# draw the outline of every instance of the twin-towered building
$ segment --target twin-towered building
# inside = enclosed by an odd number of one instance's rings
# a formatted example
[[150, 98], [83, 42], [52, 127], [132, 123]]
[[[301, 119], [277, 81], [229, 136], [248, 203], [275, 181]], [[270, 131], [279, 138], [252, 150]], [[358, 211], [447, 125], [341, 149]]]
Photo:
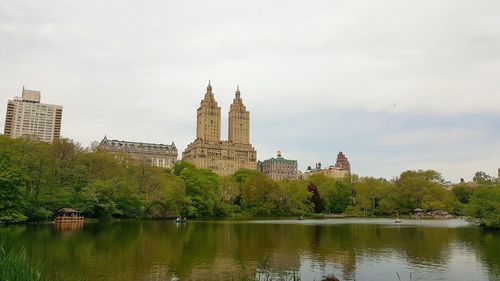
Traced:
[[241, 169], [256, 169], [256, 152], [250, 143], [250, 114], [243, 103], [238, 86], [234, 98], [229, 110], [228, 140], [221, 140], [221, 109], [218, 105], [215, 99], [211, 84], [209, 83], [204, 98], [201, 102], [200, 106], [197, 110], [196, 139], [188, 145], [182, 155], [182, 159], [197, 166], [195, 167], [209, 169], [220, 175], [230, 175]]
[[[329, 177], [341, 179], [350, 175], [350, 163], [342, 152], [338, 153], [336, 165], [323, 170], [319, 165], [315, 170], [310, 169], [303, 174], [298, 171], [298, 161], [283, 158], [280, 151], [277, 156], [257, 163], [257, 152], [250, 143], [250, 114], [243, 102], [238, 86], [228, 114], [228, 140], [221, 140], [221, 110], [215, 98], [210, 81], [204, 96], [197, 111], [196, 128], [196, 139], [190, 143], [182, 154], [182, 159], [200, 168], [210, 169], [219, 175], [226, 176], [230, 175], [241, 169], [257, 170], [274, 180], [295, 180], [301, 178], [306, 178], [313, 174], [320, 173]], [[177, 150], [174, 144], [170, 145], [141, 143], [105, 139], [101, 143], [100, 148], [108, 151], [125, 153], [134, 158], [145, 160], [155, 166], [166, 167], [172, 167], [177, 158]]]
[[[314, 174], [320, 173], [333, 178], [343, 178], [350, 175], [350, 163], [342, 152], [338, 154], [336, 164], [326, 169], [321, 169], [320, 163], [315, 169], [309, 169], [302, 175], [298, 170], [297, 160], [284, 159], [279, 151], [277, 157], [257, 162], [257, 152], [250, 143], [250, 114], [243, 102], [238, 86], [228, 114], [228, 140], [221, 140], [221, 109], [216, 102], [210, 81], [204, 97], [197, 111], [196, 139], [190, 143], [182, 154], [182, 159], [193, 164], [197, 167], [209, 169], [220, 175], [227, 176], [241, 169], [259, 170], [273, 180], [294, 180], [300, 178], [306, 178]], [[40, 103], [40, 91], [25, 90], [23, 86], [22, 97], [8, 101], [4, 133], [12, 137], [33, 136], [42, 141], [51, 141], [60, 138], [62, 111], [62, 106]], [[177, 161], [178, 153], [175, 144], [161, 144], [125, 141], [119, 140], [110, 140], [104, 137], [98, 148], [113, 153], [126, 154], [132, 158], [151, 165], [170, 169]]]

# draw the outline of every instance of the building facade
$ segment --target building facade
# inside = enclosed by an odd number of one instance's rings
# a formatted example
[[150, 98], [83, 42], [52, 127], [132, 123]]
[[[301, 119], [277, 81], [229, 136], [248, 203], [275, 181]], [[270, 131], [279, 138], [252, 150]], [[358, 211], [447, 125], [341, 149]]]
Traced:
[[258, 170], [270, 178], [274, 180], [294, 180], [298, 179], [298, 165], [296, 160], [289, 160], [282, 157], [281, 151], [278, 150], [277, 157], [258, 162], [257, 167], [258, 165]]
[[229, 110], [228, 141], [222, 141], [220, 136], [221, 126], [221, 109], [218, 105], [214, 97], [210, 81], [206, 93], [197, 110], [197, 120], [196, 139], [186, 147], [181, 158], [199, 168], [204, 168], [209, 169], [220, 175], [230, 175], [242, 168], [256, 170], [256, 152], [250, 143], [249, 139], [250, 135], [250, 115], [242, 101], [239, 86]]
[[351, 169], [350, 164], [347, 158], [343, 153], [344, 152], [339, 152], [336, 161], [335, 165], [329, 166], [328, 168], [324, 169], [321, 168], [321, 163], [316, 163], [314, 170], [309, 166], [307, 170], [303, 173], [301, 175], [303, 179], [306, 179], [310, 176], [317, 174], [322, 174], [328, 177], [336, 179], [343, 179], [350, 178], [351, 174]]
[[22, 93], [21, 97], [16, 97], [12, 100], [8, 100], [5, 123], [4, 134], [13, 138], [26, 137], [24, 136], [33, 137], [41, 141], [50, 142], [60, 138], [62, 115], [62, 106], [40, 103], [41, 97], [40, 91], [27, 90], [23, 87]]
[[97, 149], [115, 153], [122, 153], [129, 156], [134, 159], [150, 164], [150, 165], [165, 168], [171, 168], [177, 162], [178, 152], [174, 142], [170, 145], [162, 144], [147, 143], [113, 140], [108, 140], [106, 135], [99, 145]]

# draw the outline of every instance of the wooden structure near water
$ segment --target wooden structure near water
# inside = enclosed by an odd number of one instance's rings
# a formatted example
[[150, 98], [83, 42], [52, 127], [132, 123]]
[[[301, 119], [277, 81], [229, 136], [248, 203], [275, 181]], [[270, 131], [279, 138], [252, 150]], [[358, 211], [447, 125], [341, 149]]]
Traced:
[[63, 208], [59, 210], [58, 210], [55, 217], [53, 221], [53, 223], [58, 224], [83, 224], [84, 222], [84, 217], [82, 213], [71, 208]]

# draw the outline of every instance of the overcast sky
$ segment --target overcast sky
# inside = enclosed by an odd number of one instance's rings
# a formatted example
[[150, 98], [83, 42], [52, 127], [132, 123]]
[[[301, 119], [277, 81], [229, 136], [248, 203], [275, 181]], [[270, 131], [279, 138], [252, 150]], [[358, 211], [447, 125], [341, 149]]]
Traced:
[[427, 0], [263, 1], [100, 1], [44, 1], [2, 0], [0, 4], [0, 116], [4, 119], [7, 100], [20, 95], [22, 86], [42, 92], [42, 102], [63, 105], [62, 135], [87, 145], [104, 137], [123, 140], [176, 144], [181, 155], [187, 144], [195, 139], [196, 110], [206, 90], [208, 79], [212, 80], [215, 97], [222, 109], [222, 137], [227, 140], [227, 113], [238, 84], [244, 102], [251, 113], [251, 140], [260, 161], [274, 156], [277, 150], [283, 151], [284, 157], [298, 160], [301, 169], [320, 161], [324, 166], [334, 164], [339, 150], [349, 157], [353, 171], [359, 175], [391, 178], [408, 169], [436, 169], [448, 180], [471, 179], [475, 171], [481, 170], [496, 176], [500, 163], [500, 1]]

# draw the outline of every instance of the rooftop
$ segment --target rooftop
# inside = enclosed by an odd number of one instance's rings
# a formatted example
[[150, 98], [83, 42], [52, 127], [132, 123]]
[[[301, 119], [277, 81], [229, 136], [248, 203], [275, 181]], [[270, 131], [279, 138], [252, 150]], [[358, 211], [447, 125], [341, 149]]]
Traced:
[[168, 149], [176, 149], [175, 143], [173, 141], [170, 145], [166, 144], [147, 143], [141, 142], [136, 142], [120, 140], [108, 140], [106, 136], [105, 136], [103, 140], [101, 141], [101, 145], [114, 146], [121, 146], [138, 147], [147, 148]]

